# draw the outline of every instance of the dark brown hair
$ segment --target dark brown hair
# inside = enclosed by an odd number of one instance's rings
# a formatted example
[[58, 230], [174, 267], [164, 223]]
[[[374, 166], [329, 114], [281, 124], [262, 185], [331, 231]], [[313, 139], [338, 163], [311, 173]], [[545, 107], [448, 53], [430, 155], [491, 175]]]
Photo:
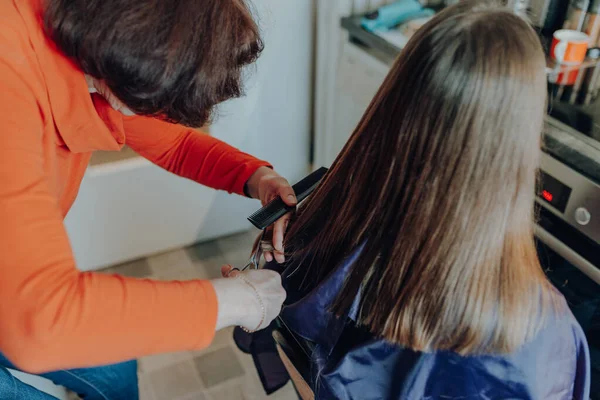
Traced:
[[415, 34], [400, 55], [341, 154], [336, 159], [322, 185], [301, 208], [287, 235], [292, 261], [309, 282], [320, 282], [347, 256], [364, 243], [363, 250], [353, 264], [332, 310], [343, 317], [360, 291], [361, 295], [360, 323], [392, 342], [420, 351], [449, 350], [463, 354], [509, 352], [533, 336], [541, 326], [551, 300], [550, 287], [539, 264], [533, 238], [534, 189], [546, 95], [544, 55], [538, 37], [526, 22], [501, 7], [464, 1], [441, 12]]
[[85, 73], [105, 82], [115, 96], [136, 114], [151, 116], [194, 127], [200, 126], [208, 122], [215, 104], [242, 95], [241, 78], [242, 67], [255, 61], [263, 47], [257, 26], [245, 1], [239, 0], [48, 0], [45, 16], [46, 30], [62, 52], [72, 59]]

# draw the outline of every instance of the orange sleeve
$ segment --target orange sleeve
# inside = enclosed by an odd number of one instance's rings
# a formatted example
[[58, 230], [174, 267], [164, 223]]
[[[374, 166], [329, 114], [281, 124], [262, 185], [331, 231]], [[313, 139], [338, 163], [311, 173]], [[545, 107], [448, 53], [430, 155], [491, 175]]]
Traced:
[[124, 117], [124, 124], [127, 144], [139, 154], [161, 167], [175, 174], [195, 181], [209, 187], [239, 194], [244, 194], [244, 185], [253, 173], [261, 166], [271, 166], [266, 162], [259, 160], [211, 136], [189, 128], [146, 117], [136, 116], [132, 117]]
[[[196, 349], [207, 346], [213, 338], [216, 323], [217, 299], [213, 288], [209, 281], [159, 282], [77, 271], [56, 198], [52, 191], [46, 171], [43, 143], [55, 140], [44, 136], [43, 129], [45, 118], [20, 69], [0, 58], [0, 199], [0, 351], [20, 368], [35, 373], [52, 370], [106, 364], [161, 352]], [[236, 180], [230, 179], [229, 188], [238, 188]]]

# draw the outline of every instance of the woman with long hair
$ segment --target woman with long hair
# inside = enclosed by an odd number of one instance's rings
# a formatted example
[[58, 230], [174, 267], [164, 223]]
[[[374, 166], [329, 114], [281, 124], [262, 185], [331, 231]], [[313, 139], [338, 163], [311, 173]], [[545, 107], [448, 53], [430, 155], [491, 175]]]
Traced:
[[[403, 50], [342, 152], [338, 156], [321, 185], [300, 208], [286, 235], [290, 257], [281, 275], [289, 296], [280, 318], [296, 337], [311, 343], [311, 385], [318, 398], [479, 399], [587, 399], [589, 395], [589, 357], [584, 335], [561, 296], [548, 282], [538, 261], [533, 235], [535, 186], [546, 101], [545, 55], [535, 31], [523, 20], [502, 7], [468, 1], [445, 9], [419, 30]], [[246, 339], [238, 331], [236, 337], [242, 348]]]

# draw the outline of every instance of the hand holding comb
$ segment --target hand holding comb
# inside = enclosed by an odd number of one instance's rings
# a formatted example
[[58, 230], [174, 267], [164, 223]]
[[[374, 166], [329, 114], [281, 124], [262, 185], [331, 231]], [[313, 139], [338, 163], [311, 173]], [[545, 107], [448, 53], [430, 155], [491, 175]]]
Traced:
[[[256, 228], [263, 230], [265, 229], [287, 213], [295, 209], [295, 207], [286, 205], [278, 196], [260, 209], [247, 218]], [[308, 197], [318, 185], [328, 169], [324, 167], [321, 167], [294, 185], [292, 187], [299, 203]]]

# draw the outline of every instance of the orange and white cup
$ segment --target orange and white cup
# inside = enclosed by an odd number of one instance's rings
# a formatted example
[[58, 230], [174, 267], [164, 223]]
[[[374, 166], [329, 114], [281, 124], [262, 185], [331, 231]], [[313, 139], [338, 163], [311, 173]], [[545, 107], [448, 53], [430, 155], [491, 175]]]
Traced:
[[562, 64], [576, 65], [584, 61], [589, 44], [589, 36], [582, 32], [573, 30], [563, 29], [555, 31], [554, 33], [550, 52], [553, 59]]

